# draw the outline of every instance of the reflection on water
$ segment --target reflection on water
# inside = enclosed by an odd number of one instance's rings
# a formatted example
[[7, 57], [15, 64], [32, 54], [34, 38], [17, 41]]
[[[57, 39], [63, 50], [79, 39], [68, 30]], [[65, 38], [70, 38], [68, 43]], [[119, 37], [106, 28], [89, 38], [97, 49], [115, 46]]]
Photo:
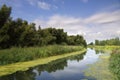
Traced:
[[96, 54], [95, 50], [89, 49], [88, 48], [87, 52], [78, 55], [65, 58], [53, 61], [47, 64], [37, 66], [33, 68], [30, 68], [29, 70], [22, 72], [24, 71], [19, 71], [13, 74], [1, 77], [0, 76], [0, 80], [80, 80], [84, 79], [95, 80], [94, 78], [90, 77], [86, 77], [84, 74], [84, 70], [88, 68], [89, 67], [88, 64], [92, 64], [98, 60], [99, 59], [99, 55], [101, 54]]

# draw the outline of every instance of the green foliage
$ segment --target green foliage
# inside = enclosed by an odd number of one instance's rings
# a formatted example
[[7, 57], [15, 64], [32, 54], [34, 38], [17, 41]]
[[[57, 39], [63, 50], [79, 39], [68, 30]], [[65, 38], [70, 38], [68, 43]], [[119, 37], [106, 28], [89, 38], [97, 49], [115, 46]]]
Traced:
[[112, 39], [106, 40], [101, 40], [103, 41], [95, 40], [95, 45], [105, 46], [106, 45], [115, 45], [120, 46], [120, 39], [117, 37]]
[[92, 42], [88, 45], [94, 45], [94, 43]]
[[84, 40], [83, 36], [79, 35], [75, 36], [68, 36], [67, 39], [67, 44], [70, 45], [80, 45], [86, 47], [87, 47], [86, 41]]
[[[67, 60], [71, 59], [69, 60], [78, 60], [78, 61], [82, 59], [84, 58], [82, 57], [86, 54], [84, 53], [81, 52], [81, 53], [71, 56], [66, 56], [66, 57], [55, 60], [52, 61], [46, 64], [34, 66], [34, 68], [30, 68], [29, 70], [23, 72], [19, 71], [17, 73], [16, 72], [14, 76], [8, 75], [9, 76], [4, 76], [0, 77], [0, 80], [14, 80], [16, 77], [16, 80], [32, 80], [36, 79], [33, 77], [37, 76], [33, 73], [34, 69], [38, 71], [38, 72], [40, 76], [43, 71], [51, 72], [49, 73], [54, 72], [60, 70], [62, 70], [66, 67], [68, 66], [67, 61]], [[13, 71], [15, 67], [11, 67], [10, 69], [14, 68], [13, 69]], [[25, 67], [23, 66], [25, 65], [21, 66], [21, 67]], [[1, 70], [0, 73], [2, 73]], [[75, 54], [74, 52], [73, 54]], [[48, 59], [47, 60], [48, 62]], [[40, 63], [40, 60], [39, 61]]]
[[[1, 9], [0, 10], [0, 48], [2, 45], [2, 48], [10, 46], [8, 44], [8, 42], [10, 38], [10, 36], [8, 34], [9, 27], [7, 26], [9, 26], [9, 22], [11, 10], [11, 8], [6, 6], [7, 5], [3, 5]], [[6, 45], [5, 46], [5, 44], [6, 44]]]
[[83, 37], [83, 36], [78, 35], [76, 36], [71, 37], [67, 35], [67, 34], [63, 29], [59, 29], [51, 28], [41, 29], [40, 25], [38, 30], [36, 30], [35, 25], [36, 24], [32, 23], [28, 24], [28, 22], [19, 18], [15, 20], [12, 20], [12, 18], [10, 18], [11, 8], [6, 6], [7, 5], [3, 5], [0, 10], [0, 47], [1, 49], [15, 47], [21, 47], [38, 46], [51, 45], [55, 44], [64, 45], [80, 45], [86, 47], [86, 42]]
[[9, 20], [11, 11], [11, 7], [8, 7], [5, 5], [4, 4], [0, 10], [0, 30], [4, 25], [8, 20]]
[[37, 47], [22, 48], [14, 48], [2, 50], [0, 50], [0, 63], [1, 65], [13, 63], [18, 62], [33, 60], [35, 59], [47, 57], [56, 55], [60, 55], [66, 53], [74, 52], [75, 51], [79, 51], [85, 48], [78, 46], [67, 46], [53, 45], [55, 46], [51, 46]]
[[112, 73], [116, 75], [118, 78], [118, 80], [120, 80], [120, 49], [117, 49], [113, 51], [110, 58], [110, 63], [109, 67]]
[[88, 69], [86, 70], [85, 71], [85, 75], [88, 76], [95, 78], [97, 80], [116, 80], [116, 76], [115, 76], [110, 72], [109, 67], [109, 59], [110, 55], [106, 54], [108, 55], [103, 54], [105, 55], [101, 55], [99, 60], [93, 64], [90, 64]]
[[116, 49], [120, 49], [120, 46], [93, 46], [92, 47], [96, 49], [94, 50], [102, 50], [107, 51], [105, 50], [109, 51], [116, 50]]
[[80, 54], [82, 55], [86, 50], [87, 49], [82, 49], [81, 47], [82, 51], [79, 51], [66, 54], [61, 55], [51, 56], [46, 58], [38, 59], [30, 61], [23, 62], [19, 62], [7, 65], [0, 66], [0, 76], [2, 76], [14, 73], [18, 71], [25, 71], [29, 69], [32, 70], [29, 68], [34, 67], [40, 65], [49, 63], [49, 62], [64, 58], [71, 56], [72, 56]]

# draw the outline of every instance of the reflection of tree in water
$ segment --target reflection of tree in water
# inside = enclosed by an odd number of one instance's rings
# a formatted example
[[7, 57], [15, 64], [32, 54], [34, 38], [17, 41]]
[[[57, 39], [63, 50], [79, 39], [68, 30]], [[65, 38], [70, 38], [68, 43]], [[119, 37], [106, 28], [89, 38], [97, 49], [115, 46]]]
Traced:
[[86, 52], [84, 52], [84, 53], [76, 55], [77, 56], [72, 56], [68, 58], [71, 60], [77, 60], [78, 62], [83, 59], [84, 56]]
[[95, 52], [96, 50], [96, 54], [103, 53], [105, 53], [105, 50], [97, 50], [96, 48]]
[[[28, 69], [30, 70], [24, 71], [19, 71], [13, 74], [6, 76], [0, 77], [0, 80], [35, 80], [35, 76], [38, 75], [42, 74], [41, 73], [41, 72], [46, 71], [50, 73], [52, 72], [56, 72], [56, 70], [63, 70], [66, 66], [67, 68], [67, 60], [75, 60], [79, 61], [83, 59], [83, 57], [85, 54], [84, 52], [83, 54], [75, 55], [77, 56], [72, 56], [61, 59], [56, 60], [51, 62], [47, 64], [37, 66], [33, 68]], [[34, 71], [35, 69], [38, 73], [38, 74], [35, 72]]]
[[50, 72], [48, 73], [55, 72], [57, 70], [63, 70], [65, 66], [66, 68], [67, 66], [67, 60], [75, 60], [79, 61], [83, 59], [83, 54], [84, 56], [86, 52], [75, 56], [72, 56], [61, 59], [56, 60], [44, 65], [38, 66], [36, 68], [40, 75], [40, 72], [45, 71]]
[[66, 65], [67, 67], [67, 60], [65, 59], [58, 59], [60, 60], [56, 60], [51, 62], [50, 63], [38, 66], [35, 68], [33, 69], [36, 69], [39, 73], [39, 74], [44, 71], [50, 72], [48, 73], [55, 72], [57, 70], [63, 70]]
[[32, 72], [32, 69], [30, 69], [24, 72], [20, 71], [10, 75], [6, 76], [0, 77], [0, 80], [35, 80], [34, 77], [35, 77], [35, 73]]

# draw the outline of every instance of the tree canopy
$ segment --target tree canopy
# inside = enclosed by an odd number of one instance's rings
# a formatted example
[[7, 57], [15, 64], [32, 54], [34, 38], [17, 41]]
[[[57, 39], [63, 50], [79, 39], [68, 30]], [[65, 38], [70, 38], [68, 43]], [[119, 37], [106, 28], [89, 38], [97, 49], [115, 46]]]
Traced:
[[84, 38], [82, 38], [84, 37], [80, 35], [72, 36], [68, 36], [66, 31], [65, 33], [63, 29], [50, 28], [42, 29], [41, 29], [40, 25], [38, 30], [37, 31], [34, 23], [29, 23], [25, 20], [20, 19], [22, 18], [18, 18], [14, 20], [13, 21], [11, 17], [10, 18], [11, 11], [11, 7], [9, 7], [5, 5], [3, 5], [0, 9], [0, 47], [1, 49], [6, 48], [15, 47], [36, 46], [51, 45], [55, 44], [64, 45], [78, 45], [86, 47], [86, 42]]
[[100, 40], [95, 40], [95, 45], [105, 46], [106, 45], [115, 45], [120, 46], [120, 40], [117, 36], [116, 38], [108, 39], [109, 40], [104, 40], [98, 41]]

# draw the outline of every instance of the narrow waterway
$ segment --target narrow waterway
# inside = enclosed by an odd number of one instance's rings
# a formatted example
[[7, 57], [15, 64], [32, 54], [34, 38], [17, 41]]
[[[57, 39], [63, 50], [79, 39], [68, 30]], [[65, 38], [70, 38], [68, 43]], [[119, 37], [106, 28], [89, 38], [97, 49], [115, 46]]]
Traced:
[[91, 77], [89, 77], [85, 76], [84, 71], [89, 68], [89, 64], [93, 64], [97, 61], [99, 60], [99, 56], [103, 53], [96, 52], [95, 50], [89, 48], [88, 47], [87, 52], [78, 55], [65, 58], [53, 61], [47, 64], [37, 66], [29, 69], [30, 70], [24, 71], [19, 71], [13, 74], [5, 76], [0, 77], [0, 80], [86, 80], [84, 79], [89, 80], [96, 80], [95, 78]]

